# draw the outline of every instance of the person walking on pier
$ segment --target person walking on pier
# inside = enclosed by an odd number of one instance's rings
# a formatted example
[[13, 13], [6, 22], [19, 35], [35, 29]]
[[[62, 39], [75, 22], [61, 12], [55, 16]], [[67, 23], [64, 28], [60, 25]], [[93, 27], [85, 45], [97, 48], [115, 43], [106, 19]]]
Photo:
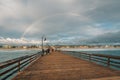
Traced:
[[50, 53], [50, 49], [48, 48], [46, 51], [47, 55], [48, 54]]
[[45, 51], [46, 50], [42, 49], [42, 57], [44, 55]]

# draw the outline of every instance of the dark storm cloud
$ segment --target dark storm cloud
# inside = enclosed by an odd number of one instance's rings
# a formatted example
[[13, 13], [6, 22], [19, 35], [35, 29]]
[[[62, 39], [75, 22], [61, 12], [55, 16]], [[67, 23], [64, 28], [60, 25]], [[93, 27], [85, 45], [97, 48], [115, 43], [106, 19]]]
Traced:
[[112, 33], [107, 33], [103, 35], [98, 36], [92, 40], [94, 42], [95, 41], [99, 43], [119, 43], [120, 42], [120, 38], [119, 34], [120, 36], [120, 31]]
[[98, 22], [107, 23], [105, 22], [110, 23], [114, 23], [112, 24], [117, 23], [120, 21], [120, 14], [119, 16], [120, 12], [120, 8], [119, 10], [120, 6], [119, 3], [120, 5], [120, 1], [116, 0], [100, 0], [100, 4], [99, 2], [98, 7], [96, 6], [93, 10], [89, 11], [86, 13], [85, 12], [86, 16], [88, 16], [94, 20], [94, 21]]
[[[87, 43], [97, 43], [103, 43], [107, 42], [110, 43], [119, 43], [120, 41], [119, 42], [120, 37], [117, 37], [120, 29], [119, 27], [120, 25], [119, 23], [120, 19], [120, 4], [119, 6], [120, 2], [119, 0], [1, 0], [0, 3], [0, 29], [0, 35], [1, 37], [20, 38], [25, 38], [29, 40], [30, 39], [40, 40], [41, 36], [44, 35], [51, 41], [56, 42], [54, 43], [60, 42], [66, 44], [64, 43], [70, 44], [68, 43], [76, 44], [80, 43], [80, 41]], [[77, 39], [76, 43], [73, 41]], [[108, 34], [110, 35], [108, 37], [107, 33]]]

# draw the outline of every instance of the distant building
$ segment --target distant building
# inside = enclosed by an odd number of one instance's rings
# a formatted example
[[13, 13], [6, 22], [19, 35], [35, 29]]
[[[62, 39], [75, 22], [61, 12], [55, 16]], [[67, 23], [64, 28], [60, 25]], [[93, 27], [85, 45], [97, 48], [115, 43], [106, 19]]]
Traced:
[[8, 45], [3, 45], [2, 48], [8, 49], [13, 47], [9, 45]]
[[29, 47], [26, 46], [22, 46], [23, 49], [27, 49]]

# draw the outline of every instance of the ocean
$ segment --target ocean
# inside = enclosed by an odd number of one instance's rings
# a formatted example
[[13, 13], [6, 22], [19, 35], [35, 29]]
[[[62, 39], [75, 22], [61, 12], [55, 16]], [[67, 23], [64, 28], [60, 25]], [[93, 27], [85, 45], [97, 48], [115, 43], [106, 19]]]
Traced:
[[[38, 52], [39, 51], [41, 50], [0, 50], [0, 62], [2, 62], [12, 59], [23, 56], [28, 55], [34, 54]], [[92, 54], [92, 53], [97, 54], [102, 54], [111, 55], [120, 56], [120, 49], [60, 49], [63, 51], [73, 51], [80, 52], [84, 52]]]
[[[25, 55], [31, 55], [34, 54], [42, 50], [27, 50], [27, 49], [26, 50], [0, 50], [0, 63], [8, 60], [10, 60], [15, 58], [18, 58], [18, 57], [25, 56]], [[2, 78], [5, 78], [5, 76], [7, 76], [7, 75], [12, 73], [12, 71], [9, 72], [9, 73], [5, 74], [6, 75], [0, 76], [0, 80], [2, 80], [2, 79], [4, 80], [11, 80], [16, 74], [15, 72], [13, 75], [5, 79]], [[15, 65], [9, 66], [10, 67], [4, 68], [4, 69], [0, 70], [0, 73], [10, 68]], [[16, 65], [16, 64], [15, 64]], [[16, 70], [16, 69], [15, 70]], [[14, 70], [13, 70], [14, 71]]]
[[37, 53], [37, 52], [41, 50], [29, 50], [25, 49], [27, 50], [0, 50], [0, 62], [2, 62], [16, 58], [27, 55], [29, 55]]
[[63, 51], [72, 51], [81, 52], [85, 52], [90, 54], [94, 53], [95, 54], [104, 54], [109, 55], [120, 56], [120, 49], [60, 49]]

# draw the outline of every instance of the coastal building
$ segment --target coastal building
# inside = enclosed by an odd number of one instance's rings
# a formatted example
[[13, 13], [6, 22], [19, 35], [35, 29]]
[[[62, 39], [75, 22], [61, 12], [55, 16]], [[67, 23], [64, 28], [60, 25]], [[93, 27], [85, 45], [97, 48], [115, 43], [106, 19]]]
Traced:
[[23, 49], [27, 49], [27, 46], [23, 46], [22, 45]]
[[2, 48], [8, 49], [13, 47], [9, 45], [8, 45], [3, 45]]

